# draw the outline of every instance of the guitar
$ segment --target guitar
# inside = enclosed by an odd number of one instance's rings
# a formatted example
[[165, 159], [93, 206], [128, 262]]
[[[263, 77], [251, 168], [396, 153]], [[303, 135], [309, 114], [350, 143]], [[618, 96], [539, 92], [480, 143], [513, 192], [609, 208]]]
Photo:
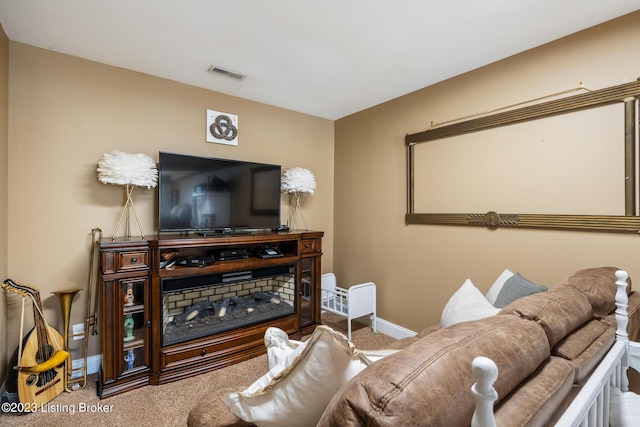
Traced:
[[64, 363], [69, 357], [69, 353], [64, 350], [64, 341], [62, 337], [56, 330], [49, 326], [43, 316], [39, 290], [30, 286], [18, 284], [10, 279], [6, 279], [2, 285], [3, 288], [17, 293], [24, 297], [30, 297], [33, 303], [34, 319], [35, 327], [24, 337], [21, 356], [15, 358], [18, 364], [12, 368], [17, 371], [17, 385], [19, 401], [23, 403], [28, 403], [39, 406], [50, 401], [64, 391]]

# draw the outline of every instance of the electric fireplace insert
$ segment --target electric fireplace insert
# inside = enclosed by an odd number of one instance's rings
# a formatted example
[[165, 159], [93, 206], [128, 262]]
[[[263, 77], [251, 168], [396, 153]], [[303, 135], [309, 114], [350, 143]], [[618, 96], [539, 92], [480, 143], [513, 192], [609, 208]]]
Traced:
[[162, 347], [184, 342], [290, 315], [296, 313], [295, 285], [296, 281], [295, 264], [226, 273], [161, 279], [162, 295]]

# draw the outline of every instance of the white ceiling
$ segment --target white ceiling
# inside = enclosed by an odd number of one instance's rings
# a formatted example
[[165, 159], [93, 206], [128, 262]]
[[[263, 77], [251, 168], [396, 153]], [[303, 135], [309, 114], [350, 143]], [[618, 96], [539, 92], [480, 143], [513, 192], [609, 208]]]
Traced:
[[[259, 0], [0, 0], [0, 23], [11, 40], [220, 92], [329, 119], [337, 119], [512, 55], [639, 9], [640, 0]], [[240, 81], [206, 72], [211, 64], [248, 76]]]

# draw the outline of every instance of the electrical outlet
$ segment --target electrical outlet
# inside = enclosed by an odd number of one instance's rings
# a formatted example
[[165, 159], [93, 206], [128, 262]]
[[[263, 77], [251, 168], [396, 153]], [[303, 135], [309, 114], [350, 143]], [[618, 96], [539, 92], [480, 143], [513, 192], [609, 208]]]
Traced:
[[76, 325], [72, 325], [72, 328], [73, 340], [80, 340], [84, 339], [83, 332], [84, 334], [84, 324], [74, 324]]

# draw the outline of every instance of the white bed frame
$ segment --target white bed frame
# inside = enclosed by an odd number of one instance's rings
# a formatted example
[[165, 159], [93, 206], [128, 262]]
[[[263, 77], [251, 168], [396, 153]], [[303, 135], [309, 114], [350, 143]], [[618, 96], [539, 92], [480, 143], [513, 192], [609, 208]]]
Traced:
[[[610, 414], [610, 386], [617, 388], [624, 392], [628, 391], [627, 369], [632, 368], [640, 372], [640, 343], [631, 341], [627, 332], [628, 320], [628, 297], [626, 291], [628, 274], [620, 269], [616, 274], [616, 307], [615, 316], [617, 324], [616, 341], [605, 357], [600, 363], [567, 409], [555, 425], [563, 427], [576, 426], [586, 427], [609, 426]], [[472, 427], [496, 427], [493, 411], [493, 407], [498, 395], [493, 385], [498, 376], [498, 370], [496, 365], [491, 359], [484, 357], [477, 357], [472, 364], [472, 369], [477, 381], [471, 389], [476, 399], [476, 407], [472, 421]]]
[[372, 330], [377, 334], [376, 307], [376, 287], [373, 281], [352, 286], [346, 289], [337, 286], [337, 281], [334, 273], [326, 273], [321, 276], [321, 305], [322, 309], [348, 318], [348, 340], [351, 341], [351, 320], [359, 318], [368, 315], [372, 315]]

